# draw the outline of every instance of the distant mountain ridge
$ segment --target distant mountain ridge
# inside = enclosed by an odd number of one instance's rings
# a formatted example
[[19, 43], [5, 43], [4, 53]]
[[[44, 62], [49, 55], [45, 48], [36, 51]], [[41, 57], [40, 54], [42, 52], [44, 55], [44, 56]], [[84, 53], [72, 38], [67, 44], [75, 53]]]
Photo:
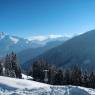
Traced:
[[[32, 59], [48, 50], [59, 45], [63, 43], [67, 40], [71, 38], [67, 37], [63, 37], [51, 38], [50, 39], [48, 38], [47, 40], [39, 41], [33, 40], [29, 41], [28, 39], [21, 38], [16, 36], [12, 36], [6, 33], [2, 32], [0, 32], [0, 59], [1, 59], [9, 53], [13, 51], [14, 52], [16, 53], [18, 58], [18, 62], [22, 65], [23, 64], [32, 58]], [[26, 66], [21, 66], [24, 67]]]
[[42, 58], [46, 60], [49, 64], [54, 64], [60, 67], [67, 68], [68, 68], [74, 65], [75, 64], [79, 64], [82, 68], [83, 69], [95, 71], [95, 30], [90, 30], [92, 31], [88, 31], [88, 32], [81, 35], [75, 37], [65, 42], [61, 45], [52, 49], [51, 49], [47, 51], [43, 54], [37, 57], [32, 60], [31, 60], [26, 63], [30, 63], [30, 64], [35, 60]]
[[47, 44], [42, 47], [34, 48], [29, 48], [22, 51], [17, 54], [23, 69], [24, 69], [28, 68], [26, 69], [30, 68], [27, 66], [30, 64], [26, 63], [27, 61], [36, 57], [40, 55], [41, 54], [42, 54], [47, 51], [50, 50], [50, 49], [60, 45], [64, 43], [64, 41], [51, 41], [53, 42], [48, 42]]
[[[51, 41], [55, 41], [55, 39], [48, 39], [45, 43], [45, 41], [36, 41], [34, 40], [30, 41], [27, 39], [22, 38], [15, 36], [8, 35], [7, 33], [1, 32], [0, 33], [0, 57], [2, 57], [6, 55], [6, 54], [11, 52], [12, 51], [17, 52], [17, 53], [22, 51], [23, 50], [30, 48], [35, 48], [42, 47], [47, 43]], [[60, 39], [62, 40], [64, 41], [67, 39], [62, 38], [64, 39]], [[57, 40], [61, 38], [57, 38], [56, 40]]]
[[8, 53], [12, 51], [17, 52], [18, 52], [22, 49], [24, 49], [30, 47], [30, 44], [27, 43], [31, 43], [25, 39], [19, 38], [20, 37], [11, 36], [2, 32], [1, 34], [0, 32], [0, 45], [1, 43], [0, 48], [0, 55], [1, 57], [6, 55]]

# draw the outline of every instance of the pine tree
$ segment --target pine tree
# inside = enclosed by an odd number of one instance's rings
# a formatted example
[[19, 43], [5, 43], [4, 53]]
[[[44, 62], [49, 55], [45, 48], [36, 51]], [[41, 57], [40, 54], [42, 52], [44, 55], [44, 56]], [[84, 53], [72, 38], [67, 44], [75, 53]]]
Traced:
[[49, 84], [54, 84], [54, 78], [57, 72], [57, 70], [56, 66], [52, 65], [50, 65], [48, 71], [49, 69], [48, 76], [49, 80]]
[[10, 77], [11, 75], [10, 70], [11, 72], [12, 67], [10, 57], [11, 56], [7, 54], [5, 60], [5, 75]]
[[43, 83], [44, 79], [44, 75], [45, 77], [44, 70], [47, 69], [47, 66], [45, 61], [41, 59], [42, 60], [38, 60], [34, 62], [32, 66], [32, 70], [33, 78], [38, 81], [42, 81]]
[[12, 52], [11, 57], [11, 61], [12, 67], [13, 77], [20, 78], [22, 78], [20, 66], [17, 64], [17, 59], [16, 54]]
[[89, 77], [89, 87], [90, 87], [94, 88], [95, 86], [95, 76], [93, 72], [92, 71]]
[[17, 63], [17, 59], [16, 54], [12, 52], [9, 56], [7, 53], [5, 60], [5, 66], [4, 64], [5, 68], [5, 75], [11, 77], [21, 78], [22, 76], [21, 75], [21, 71], [20, 67]]
[[81, 84], [81, 70], [79, 66], [80, 65], [74, 65], [74, 67], [72, 71], [72, 79], [71, 77], [72, 81], [72, 84], [79, 85]]
[[3, 68], [1, 63], [2, 63], [0, 60], [0, 75], [4, 74], [3, 73]]
[[89, 75], [86, 70], [83, 74], [83, 81], [82, 79], [83, 86], [88, 87], [89, 77]]
[[71, 75], [70, 70], [66, 69], [68, 70], [65, 70], [65, 75], [64, 80], [64, 84], [70, 84], [71, 82]]
[[54, 84], [57, 85], [62, 85], [63, 83], [63, 74], [62, 70], [59, 70], [56, 74], [54, 80]]

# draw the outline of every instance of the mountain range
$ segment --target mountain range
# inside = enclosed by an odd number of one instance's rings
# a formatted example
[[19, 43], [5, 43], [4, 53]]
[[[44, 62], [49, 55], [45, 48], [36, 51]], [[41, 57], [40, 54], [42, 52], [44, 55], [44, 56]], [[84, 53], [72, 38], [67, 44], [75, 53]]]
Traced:
[[80, 64], [78, 65], [82, 67], [82, 70], [86, 70], [89, 71], [87, 70], [95, 71], [95, 30], [90, 30], [92, 31], [89, 31], [81, 35], [75, 37], [63, 43], [63, 44], [53, 48], [49, 50], [37, 57], [28, 61], [27, 63], [26, 61], [26, 65], [28, 63], [32, 64], [31, 63], [37, 60], [42, 58], [46, 60], [49, 64], [55, 64], [55, 65], [63, 68], [67, 68], [71, 67], [75, 64]]
[[62, 44], [63, 43], [64, 43], [63, 39], [62, 41], [55, 41], [47, 42], [47, 44], [42, 47], [34, 48], [28, 48], [24, 50], [20, 51], [22, 52], [17, 53], [18, 58], [20, 62], [19, 62], [21, 65], [23, 69], [28, 68], [29, 68], [28, 65], [28, 63], [25, 63], [28, 61], [35, 58], [36, 57], [51, 49], [52, 48], [53, 48]]
[[4, 57], [7, 54], [11, 52], [12, 52], [12, 51], [17, 53], [18, 60], [20, 64], [23, 64], [27, 61], [41, 54], [50, 49], [59, 45], [63, 43], [69, 39], [71, 38], [66, 36], [61, 36], [57, 37], [59, 36], [56, 37], [52, 35], [54, 37], [48, 36], [47, 39], [42, 40], [40, 39], [34, 39], [30, 40], [23, 38], [15, 36], [12, 36], [3, 32], [1, 32], [0, 35], [0, 58]]

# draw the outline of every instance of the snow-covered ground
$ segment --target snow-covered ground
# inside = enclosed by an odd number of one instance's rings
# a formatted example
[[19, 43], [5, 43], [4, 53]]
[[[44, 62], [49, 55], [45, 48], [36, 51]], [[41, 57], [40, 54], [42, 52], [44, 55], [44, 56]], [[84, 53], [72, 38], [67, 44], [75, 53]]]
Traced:
[[0, 76], [0, 95], [95, 95], [95, 90], [82, 87], [70, 86], [54, 86], [50, 85], [37, 82], [29, 80], [23, 79], [18, 79], [6, 77]]
[[33, 77], [25, 75], [26, 74], [22, 74], [22, 78], [25, 79], [29, 80], [33, 80]]

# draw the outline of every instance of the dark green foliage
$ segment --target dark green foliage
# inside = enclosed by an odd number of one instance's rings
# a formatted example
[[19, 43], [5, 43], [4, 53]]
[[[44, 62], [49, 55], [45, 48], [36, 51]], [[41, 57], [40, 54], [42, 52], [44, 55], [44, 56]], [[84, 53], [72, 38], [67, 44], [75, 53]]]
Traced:
[[39, 60], [35, 62], [34, 63], [32, 66], [32, 68], [33, 78], [37, 80], [38, 81], [42, 81], [43, 83], [44, 79], [44, 70], [49, 68], [48, 67], [48, 66], [44, 60]]
[[57, 85], [63, 85], [63, 74], [62, 70], [59, 70], [56, 74], [54, 78], [54, 84]]
[[3, 73], [2, 70], [3, 72], [3, 68], [0, 61], [0, 75], [4, 74]]
[[95, 88], [95, 75], [92, 71], [90, 74], [86, 71], [84, 72], [82, 71], [80, 66], [78, 64], [76, 65], [71, 66], [74, 68], [65, 69], [61, 70], [58, 68], [55, 67], [57, 66], [47, 64], [45, 60], [37, 60], [39, 61], [35, 61], [32, 66], [32, 70], [30, 75], [33, 76], [34, 80], [42, 82], [46, 82], [44, 81], [45, 75], [45, 74], [44, 70], [48, 70], [48, 82], [49, 84], [58, 85], [75, 85], [80, 86], [78, 85], [88, 87]]
[[30, 72], [28, 73], [32, 72], [31, 73], [30, 75], [33, 76], [34, 80], [44, 82], [45, 74], [45, 70], [47, 70], [48, 79], [48, 83], [53, 84], [54, 84], [53, 80], [54, 82], [54, 77], [56, 73], [56, 67], [52, 65], [47, 64], [45, 60], [42, 59], [40, 60], [35, 61], [32, 65], [32, 68]]
[[95, 88], [95, 74], [92, 72], [89, 77], [89, 85], [87, 86], [94, 88]]
[[72, 70], [72, 76], [71, 74], [72, 78], [71, 80], [73, 85], [74, 84], [80, 85], [81, 83], [81, 70], [79, 66], [80, 65], [74, 65], [74, 66]]
[[71, 83], [71, 74], [70, 70], [66, 69], [68, 70], [65, 70], [64, 77], [64, 84], [68, 85], [69, 84]]
[[86, 70], [83, 75], [82, 80], [83, 85], [87, 87], [89, 82], [89, 75]]

